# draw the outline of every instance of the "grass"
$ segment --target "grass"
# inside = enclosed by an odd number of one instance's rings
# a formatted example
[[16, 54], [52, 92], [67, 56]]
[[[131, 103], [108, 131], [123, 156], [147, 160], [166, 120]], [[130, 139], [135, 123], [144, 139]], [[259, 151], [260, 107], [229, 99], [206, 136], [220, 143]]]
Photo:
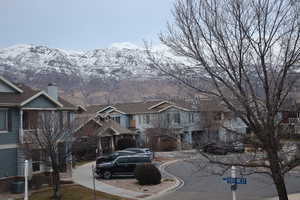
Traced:
[[[94, 198], [94, 194], [93, 190], [77, 185], [63, 185], [65, 186], [61, 186], [61, 192], [62, 196], [61, 200], [95, 200]], [[29, 197], [29, 200], [50, 200], [52, 195], [52, 188], [48, 188], [34, 193]], [[121, 197], [115, 196], [114, 196], [104, 193], [96, 191], [96, 200], [129, 200]]]

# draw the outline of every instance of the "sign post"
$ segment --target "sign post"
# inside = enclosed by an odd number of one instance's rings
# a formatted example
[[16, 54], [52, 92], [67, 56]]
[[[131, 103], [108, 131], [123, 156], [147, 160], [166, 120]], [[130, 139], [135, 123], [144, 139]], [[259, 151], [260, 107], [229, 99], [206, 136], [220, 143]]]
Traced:
[[94, 200], [96, 200], [96, 195], [95, 182], [95, 177], [96, 179], [95, 174], [95, 170], [94, 165], [92, 165], [92, 169], [93, 183], [93, 188], [94, 196]]
[[[231, 186], [233, 200], [237, 200], [236, 193], [237, 187], [237, 185], [236, 181], [235, 181], [234, 181]], [[235, 180], [236, 180], [236, 168], [237, 167], [233, 166], [231, 168], [231, 177]]]
[[24, 172], [25, 182], [25, 189], [24, 196], [24, 200], [28, 200], [28, 160], [25, 160]]

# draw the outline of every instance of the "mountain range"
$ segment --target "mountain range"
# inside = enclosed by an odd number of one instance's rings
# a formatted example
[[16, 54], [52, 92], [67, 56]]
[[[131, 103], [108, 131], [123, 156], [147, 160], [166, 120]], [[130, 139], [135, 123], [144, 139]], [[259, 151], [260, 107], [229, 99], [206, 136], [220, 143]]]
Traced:
[[49, 82], [56, 83], [60, 88], [60, 92], [74, 102], [79, 103], [101, 103], [109, 101], [128, 101], [139, 100], [146, 97], [148, 98], [160, 96], [168, 96], [168, 92], [173, 94], [177, 87], [174, 83], [164, 79], [159, 79], [159, 73], [150, 69], [146, 51], [140, 48], [135, 48], [131, 46], [116, 46], [109, 48], [98, 49], [85, 51], [74, 51], [35, 45], [18, 45], [0, 49], [0, 74], [11, 79], [16, 82], [23, 82], [38, 88], [45, 88]]

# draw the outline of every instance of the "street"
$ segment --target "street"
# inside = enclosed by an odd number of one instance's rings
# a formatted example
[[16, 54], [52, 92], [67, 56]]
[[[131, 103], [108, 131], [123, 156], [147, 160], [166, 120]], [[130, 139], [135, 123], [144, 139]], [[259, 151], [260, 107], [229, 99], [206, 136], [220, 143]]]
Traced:
[[[203, 169], [199, 169], [198, 163], [196, 163], [200, 161], [181, 161], [167, 167], [166, 170], [182, 179], [185, 182], [183, 187], [176, 191], [168, 193], [155, 199], [158, 200], [168, 199], [169, 200], [232, 200], [232, 196], [229, 184], [225, 183], [222, 178], [230, 175], [228, 173], [223, 176], [218, 175], [214, 175], [207, 170]], [[247, 179], [247, 185], [238, 185], [237, 195], [237, 199], [242, 200], [254, 200], [263, 199], [276, 196], [276, 190], [271, 178], [266, 175], [260, 174], [253, 174], [246, 177]], [[289, 194], [294, 193], [300, 193], [300, 174], [293, 173], [286, 176], [286, 180], [287, 188]], [[208, 168], [213, 170], [213, 166], [209, 166]]]

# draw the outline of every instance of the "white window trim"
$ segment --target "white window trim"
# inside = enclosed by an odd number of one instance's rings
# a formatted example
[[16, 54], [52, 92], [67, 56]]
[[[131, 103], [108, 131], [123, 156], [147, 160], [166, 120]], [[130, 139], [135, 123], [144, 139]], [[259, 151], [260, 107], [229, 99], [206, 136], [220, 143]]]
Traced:
[[8, 133], [8, 119], [9, 121], [8, 116], [8, 109], [5, 108], [5, 109], [0, 108], [0, 111], [6, 111], [6, 131], [5, 129], [1, 130], [0, 128], [0, 133]]

